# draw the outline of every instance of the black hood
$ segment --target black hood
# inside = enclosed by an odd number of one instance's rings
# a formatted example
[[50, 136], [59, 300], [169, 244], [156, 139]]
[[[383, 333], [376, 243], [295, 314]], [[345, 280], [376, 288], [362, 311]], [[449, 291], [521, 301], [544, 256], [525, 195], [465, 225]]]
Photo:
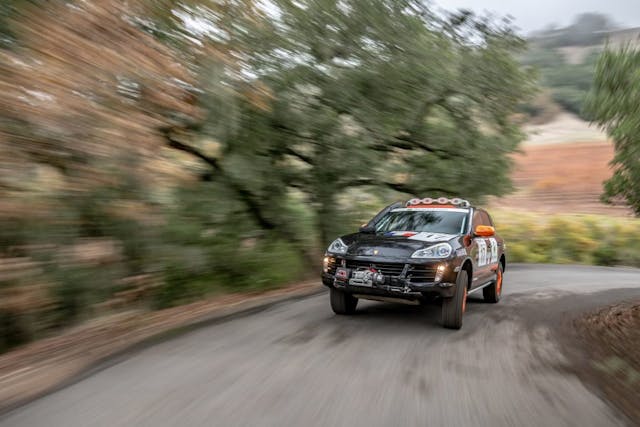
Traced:
[[438, 243], [447, 242], [459, 236], [435, 233], [396, 233], [375, 234], [371, 233], [356, 233], [340, 237], [348, 247], [346, 256], [357, 256], [399, 258], [408, 258], [417, 250], [432, 246]]

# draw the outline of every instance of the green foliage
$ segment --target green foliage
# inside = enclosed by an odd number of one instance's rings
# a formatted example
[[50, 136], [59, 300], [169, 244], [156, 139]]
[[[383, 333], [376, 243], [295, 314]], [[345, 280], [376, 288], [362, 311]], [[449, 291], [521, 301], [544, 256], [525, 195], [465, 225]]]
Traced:
[[594, 262], [597, 265], [610, 266], [614, 266], [620, 262], [620, 260], [615, 248], [606, 244], [604, 244], [597, 247], [595, 251], [593, 252]]
[[556, 50], [538, 45], [534, 45], [522, 59], [523, 63], [538, 70], [539, 74], [539, 83], [543, 86], [550, 89], [552, 99], [566, 110], [588, 120], [588, 115], [583, 108], [584, 103], [593, 81], [597, 59], [600, 54], [596, 51], [590, 54], [579, 64], [570, 64], [566, 62], [564, 56]]
[[0, 46], [10, 47], [14, 40], [15, 35], [11, 27], [11, 21], [20, 17], [20, 11], [28, 7], [38, 6], [44, 0], [3, 0], [0, 4]]
[[567, 111], [571, 112], [577, 115], [582, 115], [582, 111], [587, 92], [571, 87], [560, 87], [553, 90], [552, 95], [553, 100]]
[[640, 51], [632, 48], [623, 48], [617, 51], [608, 50], [603, 53], [597, 64], [595, 82], [588, 98], [586, 108], [595, 123], [603, 127], [614, 142], [615, 154], [612, 163], [614, 174], [605, 184], [605, 191], [603, 198], [607, 203], [622, 199], [635, 211], [636, 215], [640, 215], [640, 104], [638, 100], [640, 96]]
[[[301, 277], [303, 273], [303, 255], [291, 244], [280, 239], [278, 235], [261, 229], [243, 209], [242, 204], [232, 198], [225, 198], [229, 191], [217, 184], [204, 182], [196, 184], [190, 188], [181, 188], [178, 192], [175, 206], [169, 214], [169, 220], [165, 228], [157, 256], [157, 264], [164, 266], [165, 279], [155, 298], [155, 306], [162, 307], [180, 304], [208, 294], [230, 291], [264, 289], [291, 282]], [[303, 221], [297, 224], [289, 224], [292, 229], [303, 230]], [[284, 217], [292, 215], [291, 220], [296, 221], [295, 216], [285, 208], [282, 213]], [[207, 193], [221, 196], [215, 199], [206, 197]]]
[[[407, 194], [441, 194], [480, 198], [488, 194], [500, 195], [510, 189], [508, 154], [514, 151], [522, 136], [510, 118], [520, 102], [531, 92], [531, 80], [513, 56], [523, 48], [523, 41], [516, 36], [510, 27], [466, 15], [442, 18], [434, 14], [420, 2], [411, 0], [352, 0], [344, 2], [273, 2], [280, 13], [276, 23], [263, 23], [255, 41], [250, 63], [258, 77], [273, 95], [274, 100], [267, 109], [258, 110], [249, 105], [240, 105], [235, 132], [213, 133], [225, 146], [224, 166], [234, 160], [242, 165], [234, 155], [241, 151], [245, 161], [252, 164], [252, 172], [263, 176], [262, 185], [280, 193], [288, 186], [302, 192], [314, 206], [320, 243], [325, 244], [335, 235], [336, 201], [340, 192], [351, 187], [368, 187], [368, 192], [388, 188]], [[245, 176], [237, 177], [265, 199], [264, 192]], [[473, 179], [461, 164], [474, 164]]]
[[0, 353], [14, 347], [25, 343], [32, 339], [32, 335], [30, 329], [28, 319], [22, 313], [4, 310], [0, 310]]
[[77, 268], [61, 268], [51, 274], [56, 280], [52, 290], [55, 306], [53, 316], [53, 324], [56, 326], [63, 326], [77, 321], [90, 305], [90, 299], [100, 300], [97, 283], [100, 277], [103, 277], [104, 272], [97, 269]]
[[632, 219], [614, 218], [598, 215], [548, 215], [517, 213], [510, 211], [492, 212], [498, 233], [507, 241], [508, 262], [556, 263], [561, 264], [578, 263], [610, 266], [617, 265], [640, 267], [640, 221]]

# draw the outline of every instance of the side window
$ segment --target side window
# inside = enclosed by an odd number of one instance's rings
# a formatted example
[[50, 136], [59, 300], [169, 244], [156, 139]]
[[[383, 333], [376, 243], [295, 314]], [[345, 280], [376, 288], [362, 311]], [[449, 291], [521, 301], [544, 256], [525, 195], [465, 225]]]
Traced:
[[478, 210], [477, 209], [474, 213], [472, 223], [472, 229], [475, 230], [475, 228], [479, 225], [483, 225], [482, 214], [482, 212]]
[[486, 215], [488, 220], [487, 224], [495, 227], [491, 217], [486, 211], [485, 214]]
[[491, 220], [489, 216], [485, 211], [482, 211], [480, 212], [482, 220], [481, 224], [483, 225], [492, 226], [492, 224]]

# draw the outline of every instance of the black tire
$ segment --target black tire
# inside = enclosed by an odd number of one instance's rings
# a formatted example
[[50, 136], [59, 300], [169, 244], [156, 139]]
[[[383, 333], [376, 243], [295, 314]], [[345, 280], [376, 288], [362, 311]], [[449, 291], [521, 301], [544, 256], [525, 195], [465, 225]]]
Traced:
[[453, 297], [443, 299], [442, 308], [442, 323], [445, 328], [452, 329], [461, 329], [463, 322], [463, 315], [466, 308], [466, 303], [468, 280], [468, 274], [466, 270], [461, 270], [458, 275], [456, 282], [456, 289]]
[[335, 314], [342, 315], [347, 315], [354, 314], [356, 310], [358, 299], [352, 295], [335, 288], [330, 288], [330, 297], [331, 307]]
[[497, 272], [497, 276], [493, 283], [487, 287], [483, 288], [483, 296], [485, 301], [489, 303], [497, 303], [500, 301], [503, 283], [503, 268], [502, 263], [500, 263]]

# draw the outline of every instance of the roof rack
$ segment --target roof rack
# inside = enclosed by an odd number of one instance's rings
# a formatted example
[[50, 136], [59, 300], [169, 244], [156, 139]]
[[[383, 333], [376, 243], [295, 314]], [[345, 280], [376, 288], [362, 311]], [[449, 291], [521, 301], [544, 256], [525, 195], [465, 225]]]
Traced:
[[438, 198], [425, 198], [421, 199], [417, 198], [413, 198], [406, 202], [405, 207], [417, 207], [437, 205], [452, 205], [456, 207], [469, 208], [471, 205], [469, 201], [459, 198], [451, 198], [442, 197]]

